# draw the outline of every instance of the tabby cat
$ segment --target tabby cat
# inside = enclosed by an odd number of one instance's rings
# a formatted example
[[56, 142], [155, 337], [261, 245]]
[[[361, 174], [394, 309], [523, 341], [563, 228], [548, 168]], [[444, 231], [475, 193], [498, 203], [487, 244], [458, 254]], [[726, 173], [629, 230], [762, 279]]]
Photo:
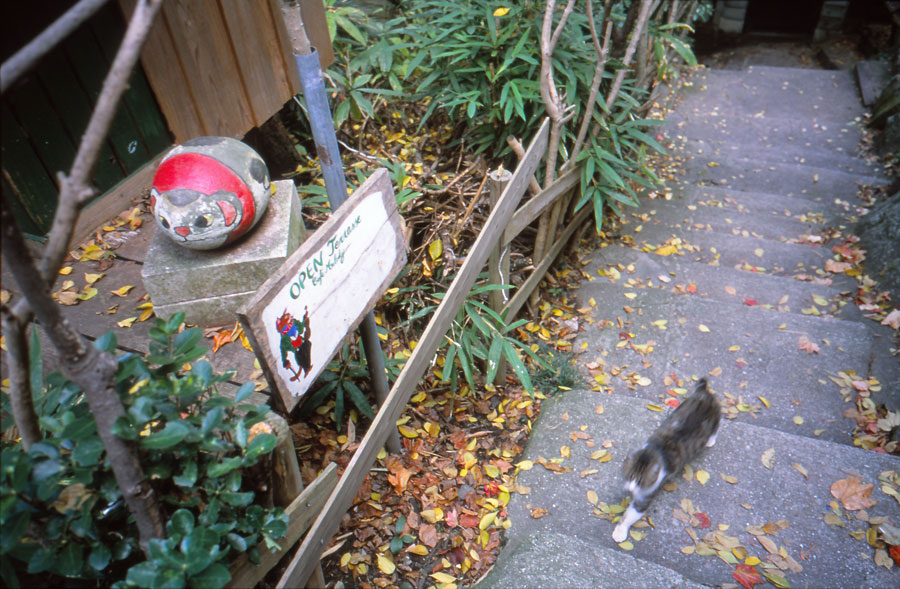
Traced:
[[663, 422], [644, 445], [627, 459], [622, 470], [626, 482], [625, 489], [632, 495], [632, 501], [611, 535], [617, 543], [625, 540], [632, 525], [639, 521], [649, 506], [652, 498], [668, 476], [680, 473], [686, 465], [698, 455], [704, 446], [710, 447], [714, 445], [720, 420], [721, 409], [718, 400], [708, 391], [706, 378], [700, 380], [694, 393], [687, 398]]

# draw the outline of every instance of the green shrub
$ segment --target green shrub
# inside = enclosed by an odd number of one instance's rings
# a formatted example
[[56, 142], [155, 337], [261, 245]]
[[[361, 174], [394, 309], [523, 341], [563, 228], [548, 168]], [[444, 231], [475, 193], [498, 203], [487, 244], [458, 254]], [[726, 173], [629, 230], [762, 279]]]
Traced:
[[[231, 375], [215, 375], [207, 360], [196, 361], [207, 349], [198, 345], [203, 333], [198, 327], [180, 331], [183, 313], [167, 321], [159, 320], [150, 331], [149, 355], [129, 353], [119, 356], [115, 385], [128, 414], [113, 425], [115, 434], [135, 442], [143, 468], [159, 500], [166, 523], [166, 538], [149, 541], [147, 561], [138, 544], [138, 535], [112, 473], [93, 418], [79, 388], [58, 373], [51, 375], [36, 404], [45, 438], [26, 452], [20, 443], [3, 442], [0, 475], [0, 573], [6, 586], [19, 586], [27, 575], [48, 574], [121, 587], [220, 587], [230, 580], [227, 565], [234, 554], [247, 552], [252, 562], [258, 562], [257, 544], [262, 540], [272, 549], [288, 527], [284, 511], [255, 504], [256, 494], [244, 473], [274, 449], [277, 436], [250, 430], [264, 419], [269, 407], [244, 402], [253, 391], [252, 382], [242, 386], [232, 400], [215, 390]], [[116, 337], [109, 333], [96, 341], [95, 346], [107, 352], [115, 351]]]

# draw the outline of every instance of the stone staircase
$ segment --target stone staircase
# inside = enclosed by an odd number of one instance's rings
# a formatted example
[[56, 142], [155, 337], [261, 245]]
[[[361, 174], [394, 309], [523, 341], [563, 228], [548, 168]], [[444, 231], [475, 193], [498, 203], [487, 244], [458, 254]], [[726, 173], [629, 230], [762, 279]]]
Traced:
[[[841, 371], [878, 379], [882, 397], [900, 397], [900, 368], [890, 352], [892, 332], [865, 318], [846, 296], [857, 288], [853, 278], [823, 270], [833, 251], [813, 238], [827, 228], [846, 226], [859, 205], [858, 185], [886, 183], [877, 167], [857, 155], [863, 110], [850, 72], [753, 66], [745, 71], [706, 70], [695, 74], [664, 129], [685, 174], [670, 186], [672, 199], [647, 200], [631, 214], [617, 243], [596, 250], [583, 270], [588, 278], [577, 291], [577, 307], [591, 309], [574, 346], [581, 363], [599, 375], [600, 390], [563, 391], [545, 402], [522, 460], [534, 465], [518, 472], [518, 491], [510, 501], [508, 541], [496, 565], [479, 587], [682, 587], [734, 585], [736, 564], [749, 563], [775, 587], [884, 587], [900, 585], [900, 573], [875, 564], [875, 549], [865, 541], [866, 520], [882, 516], [900, 526], [899, 502], [882, 490], [881, 473], [900, 470], [899, 458], [854, 448], [850, 434], [855, 423], [841, 415], [849, 404], [831, 379]], [[640, 446], [668, 410], [666, 389], [693, 389], [691, 380], [705, 375], [727, 410], [716, 445], [692, 464], [693, 476], [675, 478], [676, 488], [660, 493], [648, 512], [649, 520], [623, 547], [612, 541], [612, 517], [623, 501], [621, 466], [627, 454]], [[876, 504], [864, 513], [834, 509], [831, 484], [851, 476], [873, 485]], [[818, 346], [816, 354], [800, 349], [801, 337]]]

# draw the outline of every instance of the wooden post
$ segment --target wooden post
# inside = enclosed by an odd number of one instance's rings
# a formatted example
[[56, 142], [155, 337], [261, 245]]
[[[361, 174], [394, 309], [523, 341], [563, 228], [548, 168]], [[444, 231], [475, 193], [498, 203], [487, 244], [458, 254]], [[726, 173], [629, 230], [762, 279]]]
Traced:
[[[509, 242], [502, 235], [489, 258], [489, 284], [502, 285], [509, 284]], [[506, 186], [512, 177], [511, 171], [501, 169], [490, 172], [488, 176], [488, 183], [491, 206], [492, 210], [497, 204]], [[496, 290], [489, 293], [489, 302], [491, 309], [499, 314], [508, 300], [511, 292], [507, 290]], [[506, 378], [506, 360], [501, 356], [493, 383], [504, 383]]]

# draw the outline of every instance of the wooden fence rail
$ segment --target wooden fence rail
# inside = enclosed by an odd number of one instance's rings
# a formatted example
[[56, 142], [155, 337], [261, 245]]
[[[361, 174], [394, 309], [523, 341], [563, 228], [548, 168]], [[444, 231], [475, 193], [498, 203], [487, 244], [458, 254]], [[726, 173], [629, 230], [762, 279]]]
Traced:
[[[520, 232], [550, 206], [567, 196], [578, 184], [581, 170], [577, 167], [564, 174], [549, 187], [529, 200], [522, 208], [517, 208], [548, 146], [549, 121], [545, 120], [496, 203], [489, 217], [428, 325], [341, 477], [279, 582], [277, 587], [301, 587], [307, 584], [329, 540], [337, 530], [342, 517], [346, 513], [390, 432], [396, 428], [396, 424], [426, 370], [458, 311], [488, 259], [498, 246], [504, 247]], [[591, 207], [586, 207], [570, 220], [541, 261], [535, 260], [536, 267], [532, 274], [503, 308], [507, 317], [513, 317], [543, 277], [555, 257], [560, 253], [581, 223], [587, 218]]]

